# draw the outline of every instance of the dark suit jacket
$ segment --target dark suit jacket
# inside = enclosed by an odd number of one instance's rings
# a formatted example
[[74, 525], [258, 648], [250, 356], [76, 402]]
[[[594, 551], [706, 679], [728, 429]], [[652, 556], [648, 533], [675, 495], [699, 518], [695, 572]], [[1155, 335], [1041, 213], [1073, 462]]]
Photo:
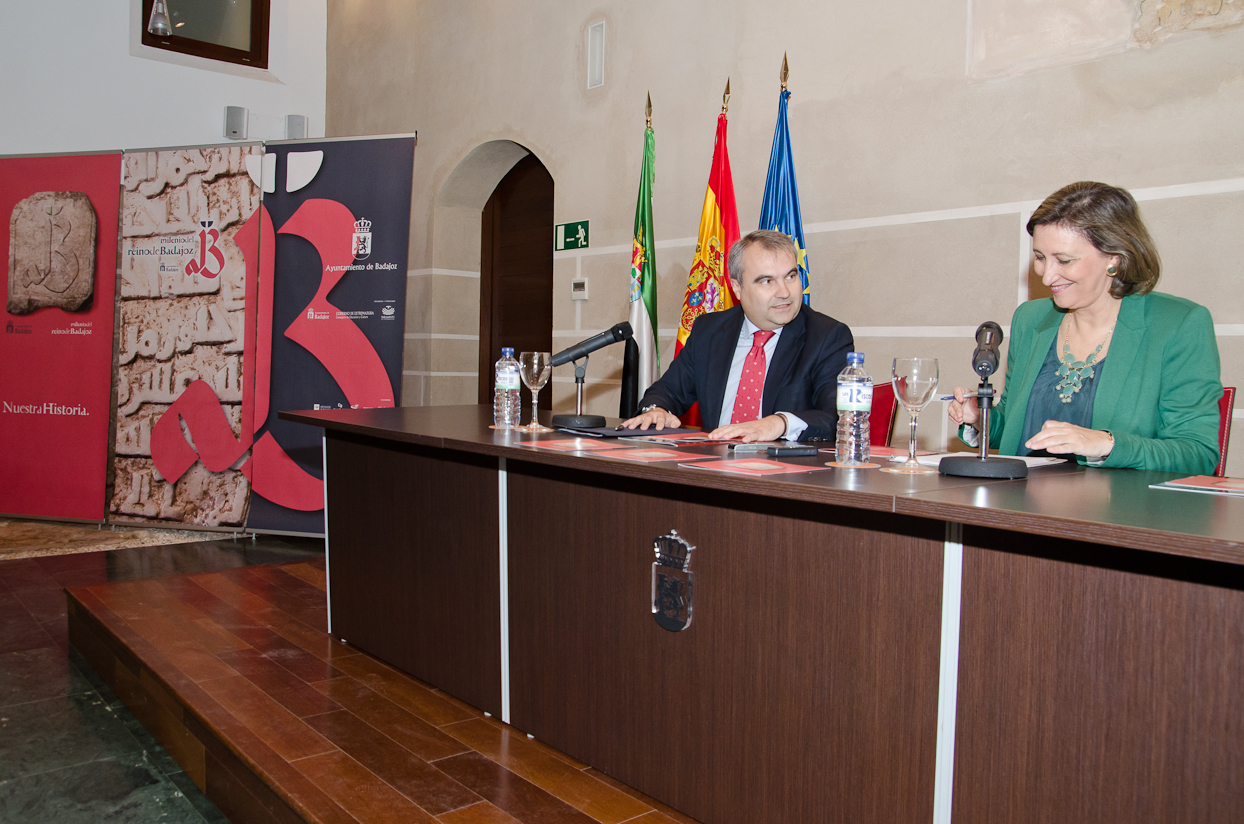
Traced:
[[[784, 328], [767, 371], [761, 407], [762, 417], [779, 411], [793, 413], [809, 425], [800, 439], [835, 440], [837, 420], [836, 401], [837, 376], [846, 366], [846, 354], [853, 350], [853, 337], [847, 325], [803, 305], [795, 319]], [[698, 401], [705, 431], [719, 427], [729, 371], [745, 316], [740, 305], [731, 309], [702, 315], [695, 322], [686, 344], [664, 374], [641, 398], [640, 408], [653, 404], [679, 416]]]

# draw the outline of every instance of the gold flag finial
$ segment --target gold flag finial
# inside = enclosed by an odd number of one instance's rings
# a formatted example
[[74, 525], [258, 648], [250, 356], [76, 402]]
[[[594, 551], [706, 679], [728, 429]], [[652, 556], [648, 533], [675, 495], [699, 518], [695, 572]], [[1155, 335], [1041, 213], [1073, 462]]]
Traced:
[[787, 90], [787, 83], [789, 72], [787, 57], [786, 53], [784, 52], [782, 67], [780, 76], [782, 92]]
[[646, 114], [646, 128], [651, 129], [652, 127], [652, 104], [650, 92], [648, 92], [645, 112]]
[[730, 78], [728, 78], [723, 95], [722, 114], [726, 114], [727, 113], [730, 94]]

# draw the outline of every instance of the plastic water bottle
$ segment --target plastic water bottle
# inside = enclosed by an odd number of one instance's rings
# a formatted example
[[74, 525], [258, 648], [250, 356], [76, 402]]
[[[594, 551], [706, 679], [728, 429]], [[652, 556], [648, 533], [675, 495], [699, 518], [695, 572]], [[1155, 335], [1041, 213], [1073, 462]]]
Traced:
[[517, 428], [520, 424], [520, 365], [514, 357], [514, 348], [505, 346], [502, 350], [502, 358], [495, 364], [494, 425], [499, 428]]
[[870, 463], [870, 437], [869, 416], [871, 409], [873, 390], [873, 381], [863, 368], [864, 353], [852, 352], [847, 355], [847, 367], [838, 375], [837, 390], [837, 401], [838, 419], [836, 445], [836, 462], [845, 465], [858, 465]]

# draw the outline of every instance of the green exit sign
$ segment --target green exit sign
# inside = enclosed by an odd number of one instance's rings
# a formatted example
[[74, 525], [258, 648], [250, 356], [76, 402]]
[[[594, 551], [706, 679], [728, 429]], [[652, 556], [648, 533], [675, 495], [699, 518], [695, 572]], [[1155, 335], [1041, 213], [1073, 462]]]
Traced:
[[589, 220], [555, 225], [555, 251], [587, 248], [589, 244]]

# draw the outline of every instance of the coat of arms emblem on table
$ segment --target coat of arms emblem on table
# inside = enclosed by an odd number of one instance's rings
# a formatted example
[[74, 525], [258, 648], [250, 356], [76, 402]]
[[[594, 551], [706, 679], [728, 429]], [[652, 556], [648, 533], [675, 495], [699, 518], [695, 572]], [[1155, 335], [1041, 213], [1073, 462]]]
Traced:
[[692, 574], [690, 570], [691, 555], [695, 548], [678, 534], [675, 529], [668, 534], [655, 539], [653, 544], [656, 560], [652, 566], [652, 612], [658, 625], [671, 632], [683, 631], [690, 625], [692, 618]]

